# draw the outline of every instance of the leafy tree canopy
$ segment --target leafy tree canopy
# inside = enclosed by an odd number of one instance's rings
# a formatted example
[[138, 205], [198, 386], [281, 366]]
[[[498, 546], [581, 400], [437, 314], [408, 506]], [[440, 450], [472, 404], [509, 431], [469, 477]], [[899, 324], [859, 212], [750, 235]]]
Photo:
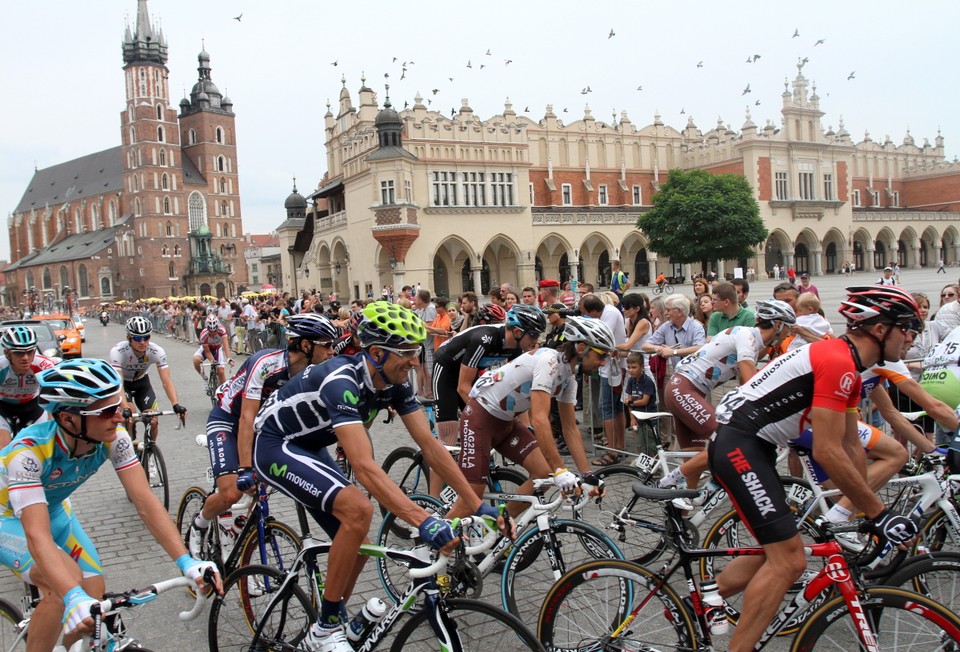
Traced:
[[733, 260], [755, 256], [755, 246], [767, 239], [768, 231], [760, 218], [759, 206], [753, 196], [752, 188], [743, 176], [732, 174], [711, 174], [703, 170], [684, 171], [677, 169], [670, 171], [668, 178], [653, 199], [653, 208], [639, 218], [637, 225], [648, 237], [651, 249], [675, 262], [684, 263], [703, 263], [705, 269], [707, 260]]

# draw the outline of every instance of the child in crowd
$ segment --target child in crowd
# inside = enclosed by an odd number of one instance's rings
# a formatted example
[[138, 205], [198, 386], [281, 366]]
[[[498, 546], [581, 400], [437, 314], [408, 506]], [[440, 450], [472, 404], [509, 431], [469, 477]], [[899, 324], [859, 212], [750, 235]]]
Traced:
[[793, 332], [795, 336], [789, 344], [788, 351], [804, 346], [813, 342], [822, 340], [833, 336], [833, 332], [829, 323], [823, 316], [819, 299], [813, 292], [805, 292], [800, 294], [796, 301], [795, 311], [797, 316], [796, 323], [793, 327]]
[[[645, 373], [643, 353], [637, 352], [630, 352], [627, 358], [627, 378], [622, 394], [623, 401], [629, 412], [635, 411], [648, 412], [657, 412], [656, 388], [653, 379]], [[654, 457], [657, 453], [657, 443], [654, 430], [648, 422], [639, 422], [631, 413], [630, 418], [631, 429], [637, 434], [638, 451]]]

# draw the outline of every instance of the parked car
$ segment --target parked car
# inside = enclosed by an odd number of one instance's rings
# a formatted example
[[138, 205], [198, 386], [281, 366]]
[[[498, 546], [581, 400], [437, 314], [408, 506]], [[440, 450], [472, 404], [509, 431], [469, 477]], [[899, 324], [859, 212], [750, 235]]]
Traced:
[[63, 352], [60, 346], [60, 341], [61, 337], [56, 334], [51, 324], [45, 321], [37, 321], [29, 319], [22, 320], [9, 320], [0, 322], [0, 329], [17, 325], [25, 325], [29, 327], [37, 334], [38, 342], [38, 349], [44, 356], [51, 357], [63, 358]]
[[62, 314], [46, 314], [42, 315], [35, 315], [33, 319], [46, 322], [50, 324], [58, 336], [63, 334], [64, 338], [60, 344], [64, 358], [77, 358], [82, 357], [82, 338], [73, 321], [69, 316]]

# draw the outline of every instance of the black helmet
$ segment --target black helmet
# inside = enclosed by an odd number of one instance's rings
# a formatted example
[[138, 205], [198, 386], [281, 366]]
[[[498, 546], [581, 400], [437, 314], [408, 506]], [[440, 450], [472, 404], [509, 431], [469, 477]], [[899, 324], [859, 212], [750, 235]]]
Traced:
[[518, 328], [525, 332], [536, 333], [543, 333], [546, 329], [546, 319], [542, 311], [536, 307], [524, 304], [516, 304], [507, 312], [506, 319], [507, 326]]

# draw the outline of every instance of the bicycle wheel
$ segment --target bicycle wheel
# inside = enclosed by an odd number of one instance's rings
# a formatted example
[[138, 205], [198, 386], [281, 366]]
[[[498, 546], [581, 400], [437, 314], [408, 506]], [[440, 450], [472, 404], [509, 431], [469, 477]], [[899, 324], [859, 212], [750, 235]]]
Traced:
[[307, 629], [316, 617], [311, 601], [299, 585], [292, 583], [278, 596], [283, 574], [272, 568], [259, 565], [251, 565], [239, 569], [230, 574], [224, 584], [224, 594], [214, 599], [208, 619], [208, 640], [211, 652], [237, 652], [249, 650], [295, 650], [306, 634]]
[[[954, 540], [952, 524], [950, 518], [941, 507], [937, 507], [924, 521], [921, 527], [920, 536], [914, 544], [913, 554], [920, 554], [919, 547], [924, 546], [930, 551], [945, 551], [960, 552], [960, 541]], [[951, 503], [955, 509], [960, 509], [955, 498], [951, 498]]]
[[[926, 597], [912, 592], [890, 587], [872, 587], [859, 594], [859, 598], [863, 611], [862, 616], [871, 627], [875, 640], [876, 650], [957, 650], [960, 645], [960, 618], [947, 608]], [[807, 620], [794, 641], [792, 652], [821, 652], [833, 650], [851, 652], [866, 649], [859, 638], [853, 615], [844, 615], [848, 607], [842, 596], [837, 596], [815, 610]]]
[[[534, 622], [546, 591], [566, 571], [585, 562], [601, 559], [623, 559], [623, 555], [614, 542], [600, 530], [582, 521], [558, 519], [551, 519], [549, 531], [541, 531], [535, 528], [529, 529], [516, 540], [506, 559], [501, 580], [501, 606], [527, 624]], [[557, 570], [552, 569], [554, 563], [558, 566]]]
[[146, 444], [141, 462], [147, 477], [151, 490], [161, 502], [165, 509], [169, 511], [169, 487], [167, 471], [162, 453], [159, 448], [155, 443]]
[[0, 650], [9, 651], [26, 651], [26, 644], [27, 632], [20, 630], [19, 623], [23, 620], [23, 616], [19, 608], [12, 603], [5, 599], [0, 598]]
[[[524, 650], [541, 651], [545, 650], [530, 630], [516, 617], [484, 602], [466, 599], [449, 598], [442, 601], [437, 607], [442, 613], [440, 619], [442, 624], [450, 626], [451, 638], [458, 639], [460, 644], [453, 647], [464, 652], [479, 652]], [[391, 652], [413, 652], [439, 649], [439, 640], [431, 622], [431, 612], [423, 610], [407, 621], [396, 637], [391, 647]]]
[[674, 290], [674, 286], [667, 284], [664, 289], [665, 294], [669, 295], [673, 294]]
[[665, 514], [662, 506], [657, 502], [638, 499], [633, 492], [633, 485], [637, 483], [652, 484], [650, 474], [632, 466], [618, 465], [598, 469], [594, 474], [605, 483], [606, 494], [597, 508], [587, 505], [583, 513], [583, 519], [601, 530], [614, 540], [626, 559], [634, 561], [639, 564], [647, 564], [655, 560], [666, 548], [666, 542], [663, 536], [665, 529]]
[[[388, 476], [407, 494], [426, 494], [428, 490], [430, 470], [423, 460], [422, 454], [416, 449], [406, 446], [402, 446], [393, 450], [386, 458], [381, 467]], [[386, 514], [385, 508], [381, 507], [381, 513]]]
[[[418, 529], [400, 520], [392, 513], [388, 512], [383, 519], [377, 538], [377, 544], [394, 549], [409, 550], [424, 543], [419, 538]], [[408, 568], [386, 558], [376, 558], [377, 571], [382, 585], [387, 594], [394, 602], [398, 602], [401, 595], [409, 583]], [[408, 497], [415, 503], [423, 508], [432, 515], [442, 516], [447, 509], [438, 499], [428, 495], [415, 494]]]
[[177, 510], [176, 523], [182, 539], [186, 545], [187, 542], [189, 529], [195, 516], [201, 509], [208, 493], [199, 487], [193, 486], [188, 488], [181, 498]]
[[206, 391], [210, 399], [212, 407], [216, 407], [217, 403], [217, 390], [219, 386], [219, 382], [216, 367], [210, 366], [208, 377]]
[[[681, 598], [669, 584], [663, 584], [659, 576], [643, 567], [628, 561], [600, 560], [578, 566], [569, 571], [549, 589], [539, 614], [537, 636], [547, 649], [556, 651], [565, 650], [696, 650], [695, 634], [698, 630], [692, 615], [685, 607]], [[611, 635], [619, 629], [629, 615], [632, 619], [615, 639]]]
[[241, 546], [239, 566], [247, 566], [251, 564], [260, 564], [270, 566], [282, 571], [290, 569], [297, 555], [302, 547], [302, 541], [296, 530], [285, 523], [271, 519], [264, 524], [263, 550], [261, 550], [258, 528], [252, 528], [245, 539], [237, 545]]
[[950, 609], [953, 613], [960, 613], [960, 554], [952, 552], [938, 551], [909, 559], [894, 573], [882, 582], [885, 585], [897, 587], [919, 593]]
[[487, 479], [488, 490], [492, 493], [517, 493], [519, 489], [528, 479], [527, 475], [521, 471], [511, 468], [497, 466], [491, 469]]

